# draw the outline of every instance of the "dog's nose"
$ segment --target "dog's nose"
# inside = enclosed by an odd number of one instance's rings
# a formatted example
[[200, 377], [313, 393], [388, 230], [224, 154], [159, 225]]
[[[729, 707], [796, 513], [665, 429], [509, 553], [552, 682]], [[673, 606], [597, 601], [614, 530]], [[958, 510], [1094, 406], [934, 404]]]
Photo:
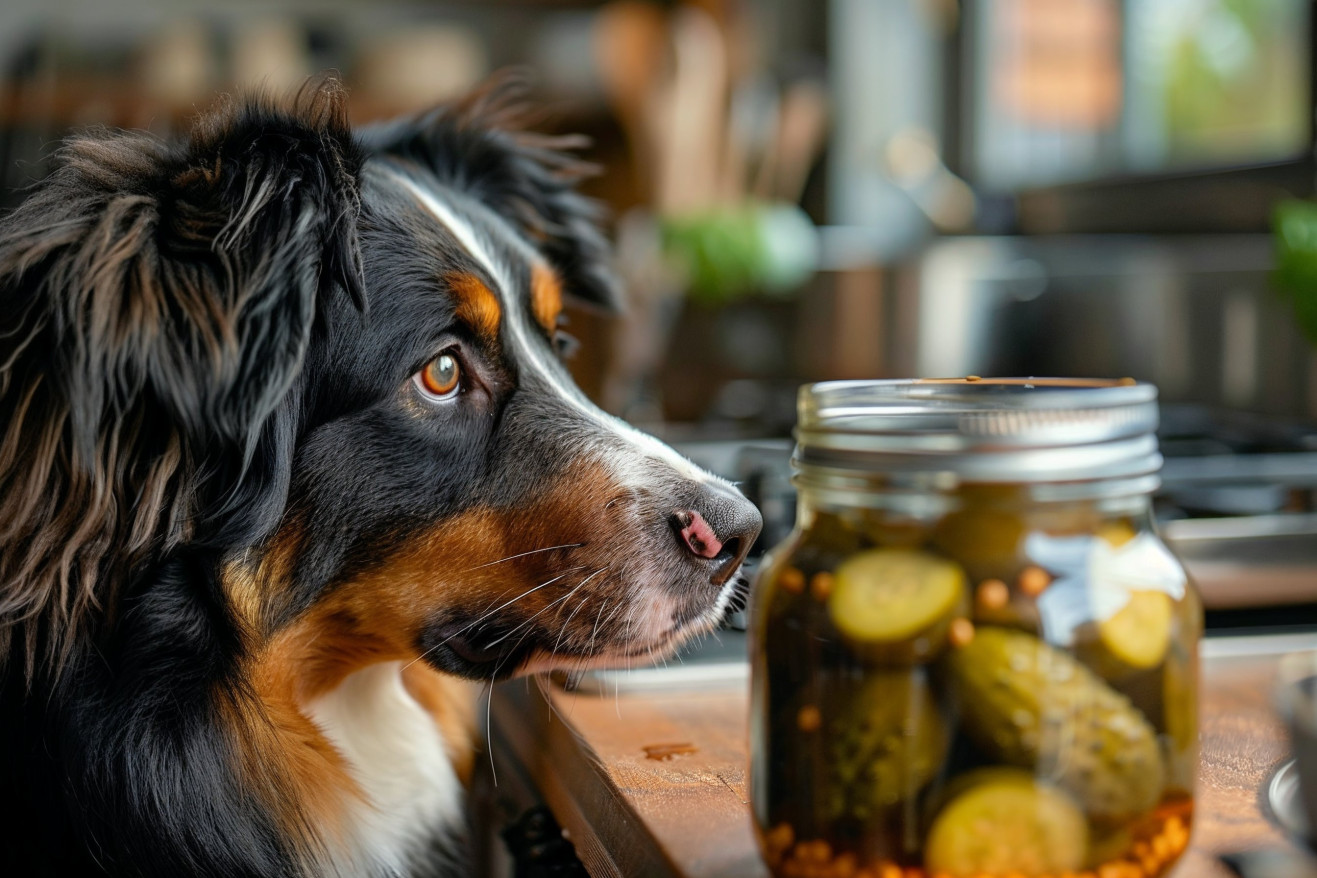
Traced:
[[738, 492], [722, 485], [710, 484], [703, 487], [690, 508], [675, 511], [671, 518], [672, 527], [683, 547], [697, 557], [712, 563], [711, 583], [722, 586], [741, 565], [762, 528], [762, 519], [758, 510]]

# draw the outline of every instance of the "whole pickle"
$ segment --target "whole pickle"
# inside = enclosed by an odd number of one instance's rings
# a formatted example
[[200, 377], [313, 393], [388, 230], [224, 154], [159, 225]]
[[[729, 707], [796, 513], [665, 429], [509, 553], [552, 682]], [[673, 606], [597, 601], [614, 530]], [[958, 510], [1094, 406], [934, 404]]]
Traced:
[[933, 544], [941, 551], [958, 560], [976, 581], [989, 578], [1012, 579], [1024, 562], [1023, 550], [1027, 527], [1022, 517], [1014, 511], [989, 507], [972, 506], [946, 515], [938, 524], [934, 532]]
[[833, 819], [843, 817], [867, 820], [899, 802], [912, 800], [943, 765], [949, 740], [943, 719], [922, 672], [873, 672], [845, 699], [830, 727], [830, 770], [833, 787], [830, 804]]
[[963, 727], [979, 749], [992, 758], [1024, 768], [1070, 792], [1094, 821], [1115, 823], [1129, 820], [1150, 811], [1163, 791], [1165, 773], [1154, 729], [1130, 701], [1074, 658], [1028, 634], [1014, 630], [984, 626], [970, 642], [945, 654], [944, 667], [963, 717]]

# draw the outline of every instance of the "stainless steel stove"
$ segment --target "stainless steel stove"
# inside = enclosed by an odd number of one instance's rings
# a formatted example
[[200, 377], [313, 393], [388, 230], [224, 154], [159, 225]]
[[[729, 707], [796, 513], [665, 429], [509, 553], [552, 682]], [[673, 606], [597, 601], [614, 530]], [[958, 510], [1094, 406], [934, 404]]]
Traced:
[[1317, 428], [1272, 419], [1182, 405], [1163, 407], [1162, 448], [1166, 461], [1155, 507], [1163, 535], [1188, 566], [1210, 610], [1288, 607], [1304, 607], [1294, 621], [1317, 621], [1313, 607], [1317, 602]]

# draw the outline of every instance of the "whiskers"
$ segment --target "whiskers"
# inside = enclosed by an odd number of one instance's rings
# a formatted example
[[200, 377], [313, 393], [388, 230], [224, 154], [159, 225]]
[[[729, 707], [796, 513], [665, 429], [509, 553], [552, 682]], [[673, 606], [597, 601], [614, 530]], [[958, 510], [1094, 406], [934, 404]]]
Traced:
[[[596, 576], [605, 571], [608, 567], [603, 567], [594, 571], [569, 591], [553, 601], [534, 614], [519, 625], [484, 646], [488, 649], [496, 646], [517, 632], [527, 628], [540, 616], [552, 608], [569, 599]], [[519, 645], [526, 635], [523, 636], [516, 645]]]
[[519, 553], [469, 568], [462, 572], [469, 572], [493, 566], [527, 556], [562, 549], [578, 548], [584, 546], [584, 543], [571, 543], [539, 548]]
[[[595, 570], [586, 576], [565, 594], [551, 602], [522, 623], [490, 643], [484, 648], [491, 648], [521, 630], [526, 629], [514, 646], [496, 664], [491, 674], [486, 693], [485, 734], [492, 782], [497, 787], [497, 777], [492, 744], [491, 719], [493, 691], [498, 679], [498, 674], [507, 660], [516, 653], [521, 644], [531, 632], [529, 626], [540, 616], [554, 607], [564, 603], [600, 574], [609, 569], [605, 566]], [[567, 623], [581, 609], [590, 598], [588, 594], [568, 618]], [[573, 570], [583, 569], [586, 565], [581, 565]]]
[[[569, 629], [573, 618], [589, 601], [591, 595], [587, 594], [576, 606], [576, 607], [563, 623], [559, 627], [559, 634], [550, 653], [557, 653], [561, 645], [563, 637]], [[561, 617], [563, 607], [560, 607], [558, 612], [554, 618]], [[589, 579], [601, 571], [596, 571]]]
[[423, 659], [456, 637], [465, 633], [498, 613], [537, 591], [559, 581], [573, 572], [583, 569], [589, 565], [578, 565], [568, 569], [554, 577], [523, 592], [516, 597], [483, 614], [476, 619], [446, 637], [441, 641], [428, 648], [404, 667], [408, 667]]
[[724, 617], [747, 610], [751, 589], [750, 579], [743, 572], [738, 572], [733, 580], [732, 589], [728, 597], [726, 607], [724, 611]]

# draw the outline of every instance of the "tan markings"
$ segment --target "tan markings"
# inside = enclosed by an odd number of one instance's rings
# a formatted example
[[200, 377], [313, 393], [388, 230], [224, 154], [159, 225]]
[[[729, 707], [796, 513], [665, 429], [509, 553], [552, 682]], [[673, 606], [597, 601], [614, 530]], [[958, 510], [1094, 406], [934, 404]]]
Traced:
[[[276, 639], [293, 638], [290, 645], [306, 644], [287, 658], [297, 663], [300, 699], [308, 702], [335, 688], [347, 675], [376, 662], [416, 659], [416, 639], [432, 615], [449, 604], [460, 605], [475, 598], [482, 578], [464, 576], [460, 572], [485, 560], [500, 558], [507, 527], [491, 510], [479, 509], [445, 520], [442, 525], [415, 537], [377, 567], [337, 586]], [[500, 570], [482, 571], [501, 582]]]
[[456, 298], [456, 314], [484, 339], [491, 340], [497, 337], [501, 318], [501, 307], [495, 295], [481, 280], [472, 274], [460, 272], [449, 272], [444, 279]]
[[226, 694], [219, 707], [232, 734], [232, 746], [237, 755], [243, 785], [270, 810], [285, 837], [292, 840], [307, 872], [315, 873], [315, 864], [327, 857], [330, 845], [345, 847], [349, 836], [347, 804], [361, 795], [340, 754], [300, 708], [295, 665], [285, 659], [290, 651], [285, 644], [266, 651], [250, 672], [244, 689]]
[[531, 281], [531, 306], [535, 318], [547, 332], [553, 333], [557, 326], [557, 321], [562, 309], [562, 286], [558, 275], [550, 268], [542, 264], [537, 264], [532, 268]]
[[419, 662], [404, 666], [402, 678], [405, 689], [433, 718], [445, 745], [445, 749], [462, 784], [469, 787], [473, 772], [477, 735], [475, 707], [479, 688], [475, 683], [441, 674], [429, 666]]
[[264, 610], [264, 604], [258, 583], [257, 568], [245, 558], [239, 558], [228, 562], [222, 567], [220, 579], [222, 589], [238, 624], [245, 632], [254, 633], [260, 631]]
[[[259, 625], [246, 621], [249, 654], [239, 695], [226, 695], [223, 708], [247, 787], [267, 805], [288, 837], [298, 839], [309, 863], [324, 856], [328, 847], [348, 844], [352, 808], [364, 798], [343, 757], [305, 712], [305, 706], [339, 686], [348, 675], [378, 662], [403, 661], [405, 690], [432, 716], [459, 779], [470, 780], [475, 750], [475, 684], [444, 675], [418, 659], [417, 639], [436, 616], [453, 607], [482, 613], [510, 602], [503, 614], [524, 621], [545, 610], [537, 625], [546, 631], [570, 623], [577, 645], [606, 637], [607, 624], [596, 631], [597, 614], [618, 598], [607, 575], [591, 580], [575, 599], [550, 606], [594, 572], [616, 561], [613, 541], [593, 541], [587, 549], [540, 552], [534, 550], [586, 541], [590, 535], [607, 531], [625, 542], [627, 533], [617, 533], [617, 520], [630, 520], [610, 499], [620, 490], [601, 467], [583, 466], [564, 474], [556, 488], [516, 509], [479, 509], [448, 518], [414, 537], [374, 567], [332, 587], [321, 599], [268, 639]], [[243, 620], [277, 620], [302, 536], [291, 524], [272, 540], [264, 556], [253, 562], [227, 566], [224, 590]], [[561, 574], [562, 580], [540, 590], [534, 587]], [[594, 596], [589, 606], [576, 602]]]
[[287, 586], [292, 580], [293, 572], [303, 539], [303, 529], [300, 523], [295, 522], [284, 525], [258, 554], [250, 553], [230, 560], [224, 564], [221, 573], [221, 586], [237, 621], [249, 643], [254, 643], [268, 631], [272, 620], [278, 617], [289, 596]]
[[[415, 639], [428, 612], [442, 605], [445, 592], [435, 571], [461, 569], [462, 559], [480, 551], [500, 552], [501, 527], [491, 531], [492, 515], [482, 511], [446, 523], [465, 539], [456, 540], [433, 534], [419, 540], [376, 572], [337, 588], [263, 645], [259, 620], [269, 619], [287, 587], [292, 565], [287, 549], [300, 541], [292, 527], [280, 533], [259, 563], [235, 562], [226, 566], [224, 587], [253, 647], [245, 669], [246, 684], [237, 695], [225, 696], [221, 708], [232, 734], [245, 784], [267, 805], [287, 836], [298, 840], [303, 857], [312, 864], [325, 855], [326, 845], [345, 845], [349, 836], [349, 806], [364, 796], [339, 752], [306, 714], [304, 706], [338, 686], [349, 674], [378, 662], [416, 659]], [[403, 676], [406, 689], [433, 717], [460, 778], [469, 778], [474, 755], [474, 697], [463, 698], [464, 680], [448, 680], [419, 662]]]

